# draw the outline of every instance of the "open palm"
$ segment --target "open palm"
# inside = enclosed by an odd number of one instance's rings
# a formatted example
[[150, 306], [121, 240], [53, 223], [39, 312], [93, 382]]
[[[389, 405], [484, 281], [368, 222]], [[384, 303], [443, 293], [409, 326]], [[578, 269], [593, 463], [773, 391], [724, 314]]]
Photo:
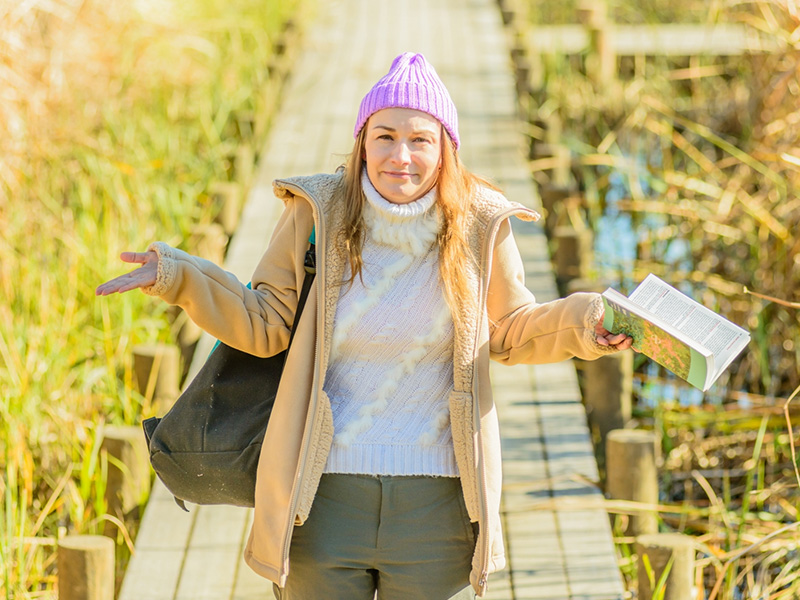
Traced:
[[96, 290], [96, 295], [100, 296], [104, 296], [116, 293], [122, 293], [135, 289], [155, 285], [157, 277], [158, 257], [156, 252], [152, 251], [147, 252], [124, 252], [119, 256], [124, 262], [141, 264], [142, 266], [135, 270], [124, 275], [119, 276], [100, 285]]

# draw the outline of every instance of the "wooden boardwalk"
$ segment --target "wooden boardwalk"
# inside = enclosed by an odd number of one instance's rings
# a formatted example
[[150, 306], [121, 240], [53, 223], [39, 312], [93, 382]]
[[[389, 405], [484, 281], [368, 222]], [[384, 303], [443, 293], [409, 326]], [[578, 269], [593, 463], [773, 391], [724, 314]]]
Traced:
[[[319, 3], [319, 13], [309, 26], [271, 134], [261, 156], [257, 180], [248, 198], [240, 228], [233, 238], [225, 266], [246, 282], [267, 242], [281, 206], [271, 193], [273, 178], [335, 170], [352, 145], [352, 127], [361, 97], [387, 69], [393, 56], [407, 50], [421, 51], [435, 66], [458, 106], [464, 160], [469, 167], [496, 180], [509, 198], [537, 208], [539, 202], [524, 160], [507, 45], [498, 10], [493, 0], [409, 0], [397, 11], [390, 3], [365, 0], [334, 0]], [[624, 597], [601, 493], [592, 484], [598, 477], [572, 362], [541, 366], [493, 367], [493, 378], [501, 424], [505, 470], [504, 515], [509, 554], [509, 568], [490, 577], [488, 598], [496, 600], [610, 600]], [[182, 513], [162, 486], [157, 484], [146, 510], [119, 600], [260, 600], [272, 597], [271, 584], [251, 572], [241, 559], [252, 511], [229, 507], [192, 507], [191, 514]], [[557, 296], [544, 233], [539, 225], [514, 225], [527, 270], [527, 284], [542, 302]], [[204, 337], [195, 356], [205, 357], [212, 341]]]

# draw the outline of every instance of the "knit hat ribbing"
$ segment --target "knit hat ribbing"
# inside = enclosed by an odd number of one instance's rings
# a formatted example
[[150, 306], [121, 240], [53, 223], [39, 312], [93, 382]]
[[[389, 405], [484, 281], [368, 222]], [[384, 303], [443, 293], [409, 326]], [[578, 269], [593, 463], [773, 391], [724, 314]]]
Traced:
[[355, 138], [371, 115], [380, 110], [387, 108], [408, 108], [423, 111], [438, 119], [447, 131], [457, 150], [460, 144], [458, 133], [458, 121], [457, 112], [448, 92], [432, 65], [427, 62], [422, 54], [407, 52], [396, 57], [393, 61], [388, 73], [377, 82], [362, 100], [354, 131]]

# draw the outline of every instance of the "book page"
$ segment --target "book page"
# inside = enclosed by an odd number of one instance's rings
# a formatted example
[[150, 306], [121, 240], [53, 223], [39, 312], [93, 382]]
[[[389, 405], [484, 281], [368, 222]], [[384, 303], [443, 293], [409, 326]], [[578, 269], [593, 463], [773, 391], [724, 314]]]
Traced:
[[670, 326], [648, 310], [643, 309], [615, 290], [609, 289], [602, 294], [606, 309], [603, 326], [610, 331], [630, 335], [634, 340], [633, 348], [642, 353], [701, 390], [706, 389], [709, 369], [713, 369], [713, 356], [707, 351], [694, 349], [692, 340], [678, 331], [670, 332]]
[[737, 355], [749, 338], [749, 333], [683, 294], [651, 273], [634, 291], [630, 296], [630, 300], [652, 312], [682, 333], [714, 354], [717, 373], [722, 371]]

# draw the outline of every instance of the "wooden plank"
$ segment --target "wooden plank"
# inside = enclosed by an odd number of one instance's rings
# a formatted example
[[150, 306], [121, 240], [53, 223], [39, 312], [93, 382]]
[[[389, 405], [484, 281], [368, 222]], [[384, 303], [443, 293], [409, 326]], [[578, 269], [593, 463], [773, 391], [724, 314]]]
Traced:
[[[581, 404], [574, 367], [571, 361], [552, 365], [538, 365], [533, 368], [538, 403], [542, 417], [543, 439], [547, 453], [552, 495], [557, 509], [555, 513], [572, 599], [615, 599], [624, 597], [624, 585], [616, 562], [608, 515], [602, 508], [602, 493], [592, 482], [598, 480], [597, 466], [593, 453], [584, 411]], [[567, 507], [571, 501], [583, 509], [571, 510]]]
[[508, 570], [504, 570], [490, 575], [488, 581], [488, 588], [484, 598], [486, 600], [509, 600], [513, 594]]
[[180, 576], [183, 559], [195, 519], [195, 513], [184, 513], [175, 503], [170, 493], [159, 480], [156, 480], [141, 523], [135, 546], [135, 551], [129, 562], [118, 600], [173, 600]]
[[617, 55], [648, 55], [679, 56], [698, 55], [733, 56], [748, 53], [769, 52], [776, 48], [765, 39], [758, 36], [752, 28], [734, 24], [704, 25], [666, 24], [655, 26], [616, 26], [611, 36], [612, 46]]
[[556, 511], [556, 517], [565, 557], [565, 563], [573, 600], [620, 600], [624, 595], [624, 586], [614, 553], [608, 515], [603, 509], [592, 510]]
[[[238, 568], [235, 577], [234, 589], [230, 600], [275, 600], [272, 582], [258, 575], [241, 560], [238, 564]], [[243, 556], [244, 551], [253, 519], [253, 512], [251, 509], [248, 513], [248, 517], [245, 522], [239, 554]]]
[[[734, 24], [705, 25], [681, 24], [661, 24], [657, 25], [609, 25], [610, 32], [609, 39], [614, 54], [629, 56], [643, 55], [650, 56], [688, 56], [695, 55], [732, 56], [750, 53], [771, 52], [777, 49], [776, 45], [750, 28]], [[580, 54], [589, 47], [589, 33], [582, 25], [562, 25], [558, 26], [530, 26], [526, 36], [526, 46], [532, 54]]]
[[[493, 387], [500, 417], [504, 465], [504, 515], [512, 595], [514, 599], [549, 600], [597, 597], [620, 598], [623, 592], [606, 513], [598, 509], [568, 514], [552, 509], [534, 510], [538, 502], [554, 507], [553, 498], [582, 500], [588, 496], [597, 501], [602, 499], [597, 489], [575, 475], [597, 479], [597, 471], [573, 363], [567, 362], [549, 365], [505, 367], [492, 365]], [[513, 82], [498, 79], [490, 91], [487, 85], [478, 86], [489, 95], [478, 100], [492, 117], [481, 119], [485, 127], [479, 140], [485, 147], [483, 155], [499, 161], [500, 169], [493, 160], [489, 176], [498, 177], [508, 198], [539, 208], [541, 204], [524, 162], [522, 139], [517, 121]], [[546, 240], [541, 225], [513, 221], [513, 228], [526, 268], [526, 283], [540, 302], [558, 297]], [[589, 555], [582, 553], [583, 541], [574, 538], [579, 530], [586, 531]], [[494, 72], [507, 72], [507, 57], [502, 55], [502, 64], [494, 65]], [[505, 97], [500, 90], [504, 85], [511, 97]]]
[[512, 555], [512, 575], [514, 599], [541, 600], [570, 600], [570, 582], [568, 578], [556, 520], [551, 511], [529, 511], [507, 515], [509, 545]]
[[589, 481], [598, 481], [598, 475], [584, 410], [580, 401], [580, 395], [574, 365], [570, 361], [548, 365], [538, 365], [534, 367], [537, 398], [542, 416], [542, 427], [550, 474], [554, 478], [553, 487], [554, 495], [583, 494], [584, 485], [577, 481], [568, 482], [565, 477], [579, 475]]
[[[248, 197], [241, 226], [231, 244], [231, 267], [244, 282], [262, 252], [282, 204], [271, 196], [272, 178], [332, 170], [351, 147], [353, 121], [360, 98], [386, 70], [391, 59], [406, 47], [406, 39], [420, 40], [415, 46], [436, 66], [458, 106], [464, 159], [471, 168], [498, 179], [513, 200], [537, 206], [539, 199], [528, 174], [516, 118], [516, 100], [497, 8], [488, 0], [468, 4], [454, 0], [438, 3], [411, 0], [409, 16], [399, 15], [384, 3], [342, 2], [324, 4], [285, 90], [283, 105], [263, 152], [254, 186]], [[562, 531], [572, 536], [566, 514], [555, 510], [530, 510], [531, 503], [552, 501], [553, 473], [569, 482], [571, 474], [567, 452], [576, 452], [588, 460], [586, 436], [580, 431], [580, 406], [571, 365], [538, 369], [530, 367], [492, 367], [505, 453], [505, 483], [510, 486], [503, 501], [510, 569], [490, 576], [490, 600], [566, 598], [571, 585], [580, 591], [588, 558], [563, 547]], [[238, 600], [271, 597], [271, 584], [253, 573], [240, 559], [253, 512], [236, 509], [203, 507], [193, 510], [194, 532], [189, 543], [190, 528], [170, 542], [177, 548], [169, 560], [151, 559], [148, 565], [163, 567], [172, 574], [170, 591], [163, 599], [184, 598], [231, 598]], [[528, 273], [528, 282], [541, 302], [556, 295], [545, 239], [540, 226], [519, 223], [514, 226]], [[612, 552], [600, 525], [607, 522], [603, 512], [592, 508], [579, 521], [590, 530], [601, 528], [591, 552], [602, 554], [606, 563], [594, 565], [589, 573], [597, 580], [617, 574]], [[180, 522], [181, 513], [172, 512], [142, 527], [137, 544], [144, 558], [148, 536], [164, 537], [166, 528]], [[136, 570], [125, 582], [133, 592], [124, 600], [153, 597], [153, 572]], [[558, 500], [582, 497], [583, 490], [562, 482]], [[397, 36], [381, 35], [389, 22]], [[432, 14], [431, 18], [413, 20], [410, 15]], [[204, 346], [196, 354], [203, 358], [210, 347]], [[592, 472], [590, 465], [578, 469], [583, 474]], [[142, 580], [135, 588], [132, 579]]]
[[564, 554], [553, 510], [534, 511], [529, 508], [538, 500], [550, 501], [548, 464], [542, 437], [542, 426], [536, 399], [533, 393], [532, 368], [526, 365], [507, 367], [492, 365], [493, 386], [499, 414], [503, 453], [504, 495], [503, 507], [508, 560], [514, 598], [547, 599], [569, 599], [569, 587]]
[[194, 528], [186, 553], [175, 600], [217, 600], [231, 596], [236, 573], [241, 559], [242, 536], [248, 516], [248, 509], [230, 506], [201, 506], [195, 508], [197, 515]]

